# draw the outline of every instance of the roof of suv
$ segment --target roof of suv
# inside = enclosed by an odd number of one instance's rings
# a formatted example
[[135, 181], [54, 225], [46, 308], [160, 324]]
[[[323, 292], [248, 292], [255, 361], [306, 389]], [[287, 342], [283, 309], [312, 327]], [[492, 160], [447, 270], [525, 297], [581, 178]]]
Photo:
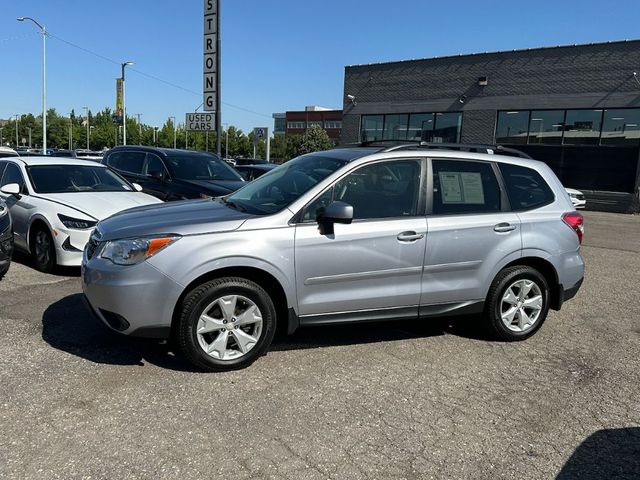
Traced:
[[213, 152], [206, 152], [190, 150], [178, 149], [155, 147], [151, 146], [129, 145], [119, 145], [109, 150], [109, 152], [116, 152], [122, 150], [127, 150], [129, 151], [134, 150], [153, 153], [160, 154], [164, 156], [172, 155], [177, 154], [186, 155], [205, 155], [218, 156]]

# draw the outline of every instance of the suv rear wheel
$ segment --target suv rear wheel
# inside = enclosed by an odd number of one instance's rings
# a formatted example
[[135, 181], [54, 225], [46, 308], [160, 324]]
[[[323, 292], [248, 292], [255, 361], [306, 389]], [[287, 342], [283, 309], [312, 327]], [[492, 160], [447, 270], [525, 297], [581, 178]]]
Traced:
[[504, 269], [496, 277], [488, 293], [484, 316], [491, 333], [498, 339], [506, 341], [524, 340], [532, 335], [540, 328], [548, 313], [550, 296], [548, 285], [543, 275], [534, 268], [527, 266], [515, 266]]
[[209, 281], [193, 289], [184, 299], [177, 332], [177, 338], [180, 349], [191, 362], [206, 371], [220, 371], [243, 368], [249, 365], [267, 350], [275, 336], [276, 316], [274, 305], [267, 293], [257, 284], [244, 278], [228, 277]]

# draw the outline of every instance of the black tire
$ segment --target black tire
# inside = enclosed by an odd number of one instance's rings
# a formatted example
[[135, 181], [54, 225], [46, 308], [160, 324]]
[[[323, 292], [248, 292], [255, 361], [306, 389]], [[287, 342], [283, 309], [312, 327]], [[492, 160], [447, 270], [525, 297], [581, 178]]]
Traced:
[[[54, 273], [57, 265], [56, 253], [54, 241], [49, 229], [41, 225], [37, 225], [31, 235], [30, 245], [32, 261], [36, 269], [44, 273]], [[40, 247], [43, 247], [46, 252], [37, 253]], [[41, 238], [43, 243], [38, 246], [39, 238]]]
[[[276, 328], [276, 311], [271, 299], [264, 289], [252, 281], [238, 277], [226, 277], [207, 282], [195, 288], [187, 294], [183, 301], [178, 324], [175, 334], [178, 347], [189, 361], [199, 368], [206, 371], [224, 371], [245, 368], [267, 351], [273, 339]], [[206, 353], [199, 343], [197, 329], [200, 318], [206, 308], [218, 299], [231, 295], [236, 295], [244, 297], [254, 303], [260, 311], [262, 319], [262, 326], [257, 340], [251, 349], [238, 358], [223, 360]], [[235, 341], [234, 332], [229, 332], [232, 346]], [[211, 335], [218, 334], [215, 330]]]
[[[514, 266], [502, 270], [495, 278], [489, 291], [485, 305], [484, 320], [491, 336], [497, 340], [508, 341], [518, 341], [526, 339], [533, 335], [543, 324], [548, 314], [550, 303], [550, 294], [548, 284], [544, 276], [537, 269], [527, 266]], [[543, 304], [535, 323], [523, 331], [515, 331], [508, 328], [502, 320], [503, 297], [509, 287], [519, 280], [526, 280], [533, 281], [540, 290]]]

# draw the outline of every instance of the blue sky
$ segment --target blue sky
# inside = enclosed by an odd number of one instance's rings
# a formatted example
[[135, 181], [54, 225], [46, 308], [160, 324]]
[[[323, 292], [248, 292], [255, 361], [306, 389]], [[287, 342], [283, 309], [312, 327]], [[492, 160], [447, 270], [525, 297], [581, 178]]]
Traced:
[[[487, 51], [637, 38], [640, 3], [636, 0], [598, 1], [518, 1], [342, 0], [222, 0], [222, 71], [223, 121], [247, 130], [255, 126], [272, 126], [271, 112], [300, 109], [309, 104], [341, 108], [344, 65]], [[43, 23], [52, 34], [115, 61], [135, 60], [135, 69], [195, 92], [202, 90], [202, 0], [0, 0], [0, 119], [17, 113], [40, 112], [41, 39], [32, 25], [15, 21], [16, 16], [31, 16]], [[47, 47], [48, 105], [64, 113], [88, 105], [95, 111], [115, 104], [115, 77], [119, 75], [119, 66], [73, 47], [55, 38], [49, 38]], [[142, 122], [160, 126], [169, 115], [183, 120], [185, 112], [194, 110], [202, 101], [201, 96], [146, 77], [134, 70], [127, 73], [127, 113], [143, 113]]]

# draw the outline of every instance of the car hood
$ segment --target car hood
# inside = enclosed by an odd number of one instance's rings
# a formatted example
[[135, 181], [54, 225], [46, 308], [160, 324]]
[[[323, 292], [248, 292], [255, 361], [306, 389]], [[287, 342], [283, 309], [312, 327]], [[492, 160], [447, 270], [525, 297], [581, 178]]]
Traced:
[[239, 181], [231, 180], [180, 180], [180, 181], [196, 187], [199, 187], [203, 189], [203, 193], [211, 192], [215, 195], [225, 195], [234, 192], [247, 184], [247, 182], [238, 180]]
[[110, 240], [162, 234], [172, 234], [186, 235], [221, 232], [236, 230], [252, 215], [244, 213], [226, 206], [219, 201], [199, 199], [164, 203], [164, 204], [141, 207], [119, 213], [99, 223], [98, 228], [102, 240]]
[[152, 196], [139, 192], [75, 192], [73, 193], [43, 194], [38, 194], [37, 196], [54, 202], [68, 206], [98, 220], [104, 219], [114, 214], [127, 209], [144, 205], [162, 203], [160, 200]]

